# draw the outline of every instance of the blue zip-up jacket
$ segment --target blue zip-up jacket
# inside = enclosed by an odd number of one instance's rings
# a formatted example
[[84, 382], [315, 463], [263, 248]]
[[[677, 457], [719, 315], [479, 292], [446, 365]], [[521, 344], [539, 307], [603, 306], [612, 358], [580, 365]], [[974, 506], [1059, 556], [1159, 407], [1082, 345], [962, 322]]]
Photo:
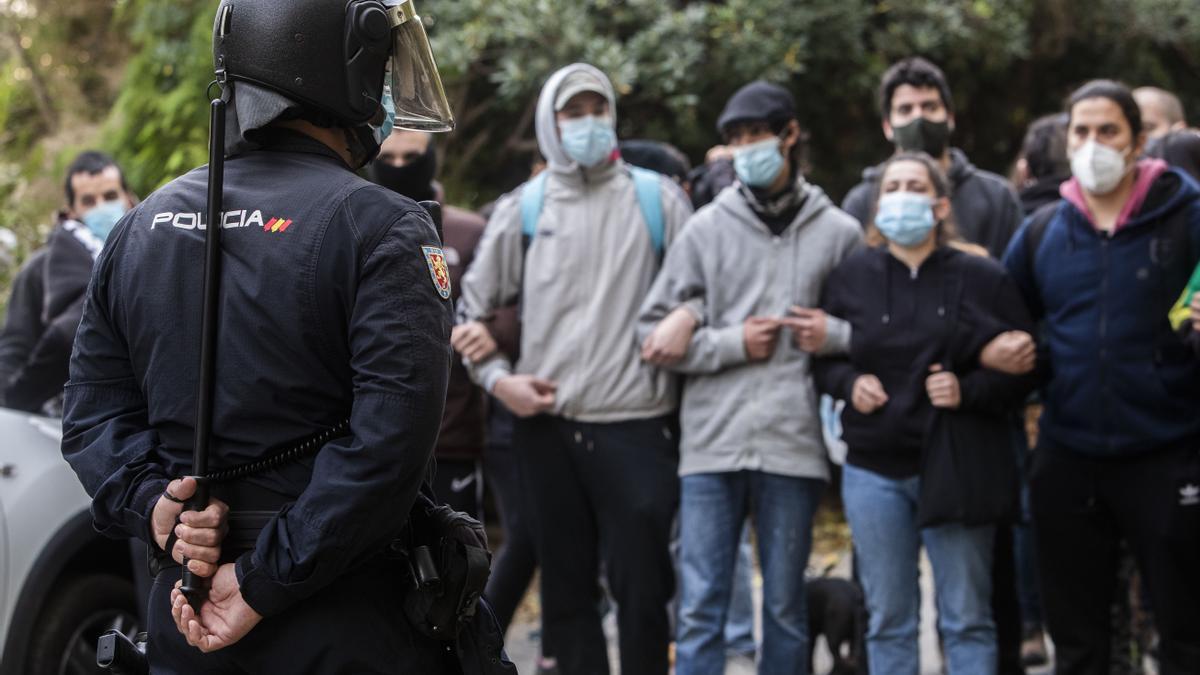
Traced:
[[[221, 280], [211, 470], [259, 459], [350, 418], [350, 435], [329, 442], [315, 455], [252, 478], [214, 485], [213, 494], [237, 510], [277, 511], [251, 549], [236, 559], [243, 599], [267, 617], [315, 593], [363, 558], [381, 552], [402, 528], [428, 468], [442, 415], [450, 362], [451, 307], [435, 279], [426, 253], [441, 246], [429, 216], [413, 201], [359, 178], [327, 147], [298, 133], [280, 132], [262, 149], [228, 159], [225, 166]], [[96, 529], [112, 537], [137, 537], [152, 543], [148, 517], [169, 479], [189, 474], [196, 412], [204, 248], [207, 168], [202, 166], [155, 192], [117, 224], [95, 266], [75, 344], [65, 396], [63, 452], [91, 496]]]
[[1178, 332], [1172, 330], [1166, 318], [1200, 259], [1200, 186], [1180, 170], [1171, 169], [1154, 182], [1139, 213], [1113, 235], [1098, 232], [1084, 213], [1064, 198], [1056, 208], [1031, 259], [1028, 238], [1032, 216], [1015, 236], [1003, 259], [1035, 319], [1042, 320], [1043, 413], [1039, 431], [1048, 444], [1079, 453], [1106, 456], [1125, 456], [1149, 452], [1200, 438], [1200, 362], [1190, 321]]

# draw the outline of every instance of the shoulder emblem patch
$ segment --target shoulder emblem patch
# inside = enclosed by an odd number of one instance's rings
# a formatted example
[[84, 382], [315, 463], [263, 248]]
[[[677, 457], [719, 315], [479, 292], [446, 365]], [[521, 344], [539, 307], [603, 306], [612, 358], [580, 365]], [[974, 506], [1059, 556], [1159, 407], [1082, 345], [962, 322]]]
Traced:
[[443, 299], [449, 299], [451, 295], [451, 286], [448, 267], [445, 255], [441, 248], [433, 246], [422, 246], [421, 248], [428, 266], [435, 289]]

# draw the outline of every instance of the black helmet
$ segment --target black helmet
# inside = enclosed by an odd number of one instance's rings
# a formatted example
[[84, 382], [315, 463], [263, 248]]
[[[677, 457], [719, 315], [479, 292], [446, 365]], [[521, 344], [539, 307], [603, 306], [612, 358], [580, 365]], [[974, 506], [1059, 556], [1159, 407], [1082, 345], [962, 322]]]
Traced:
[[[341, 126], [353, 127], [364, 124], [379, 116], [384, 95], [385, 76], [391, 59], [392, 89], [397, 109], [397, 127], [437, 131], [452, 128], [453, 122], [421, 23], [409, 0], [222, 0], [217, 12], [213, 37], [214, 67], [220, 84], [244, 82], [272, 90]], [[402, 82], [405, 97], [396, 95], [396, 82]]]

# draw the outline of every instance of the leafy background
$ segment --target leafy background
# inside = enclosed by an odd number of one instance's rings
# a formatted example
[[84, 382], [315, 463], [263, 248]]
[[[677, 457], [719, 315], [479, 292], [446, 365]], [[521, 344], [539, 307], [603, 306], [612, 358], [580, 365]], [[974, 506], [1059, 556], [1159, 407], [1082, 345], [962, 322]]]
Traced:
[[[765, 78], [787, 85], [797, 98], [801, 122], [809, 130], [812, 179], [838, 198], [855, 182], [862, 168], [887, 156], [876, 99], [878, 78], [890, 62], [910, 54], [923, 54], [943, 66], [954, 90], [958, 129], [953, 140], [983, 168], [1006, 173], [1029, 121], [1059, 108], [1066, 93], [1086, 80], [1102, 76], [1172, 89], [1200, 116], [1200, 4], [1195, 0], [562, 0], [419, 0], [460, 128], [439, 142], [450, 201], [477, 207], [524, 179], [536, 149], [532, 128], [533, 103], [543, 80], [557, 67], [578, 60], [592, 62], [611, 75], [620, 95], [618, 118], [622, 137], [647, 137], [673, 142], [697, 162], [717, 139], [713, 124], [726, 98], [751, 79]], [[62, 171], [76, 152], [94, 146], [110, 151], [123, 166], [135, 191], [144, 195], [205, 159], [207, 130], [206, 86], [211, 79], [210, 31], [216, 0], [0, 0], [0, 228], [8, 229], [8, 264], [0, 265], [0, 289], [22, 258], [43, 241], [62, 201]]]

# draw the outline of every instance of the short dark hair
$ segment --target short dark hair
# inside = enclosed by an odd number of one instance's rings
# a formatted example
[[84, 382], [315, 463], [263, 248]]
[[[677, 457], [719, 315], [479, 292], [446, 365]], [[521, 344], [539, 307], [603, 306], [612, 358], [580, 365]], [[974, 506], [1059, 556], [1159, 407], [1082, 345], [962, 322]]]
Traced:
[[688, 173], [691, 168], [690, 163], [685, 155], [674, 146], [664, 142], [642, 139], [631, 139], [619, 142], [620, 150], [623, 159], [629, 164], [654, 171], [661, 174], [674, 178], [681, 184], [686, 182]]
[[76, 156], [67, 169], [64, 188], [68, 206], [73, 206], [75, 197], [71, 179], [78, 174], [85, 173], [91, 175], [97, 174], [110, 167], [116, 167], [120, 177], [122, 189], [128, 193], [129, 191], [124, 174], [120, 167], [111, 156], [99, 151], [90, 150], [83, 152]]
[[1067, 158], [1067, 132], [1070, 116], [1066, 113], [1057, 113], [1040, 117], [1029, 126], [1023, 141], [1021, 153], [1026, 162], [1030, 179], [1039, 179], [1070, 175], [1070, 164]]
[[893, 96], [897, 88], [905, 84], [919, 88], [933, 87], [937, 89], [944, 105], [952, 115], [954, 111], [952, 95], [944, 74], [940, 68], [924, 58], [918, 56], [906, 58], [890, 66], [881, 79], [879, 98], [883, 119], [889, 119]]
[[1090, 81], [1077, 89], [1071, 94], [1068, 100], [1067, 111], [1069, 121], [1075, 106], [1085, 100], [1097, 98], [1105, 98], [1116, 104], [1122, 111], [1131, 129], [1132, 134], [1135, 138], [1143, 132], [1143, 126], [1140, 109], [1128, 86], [1118, 81], [1103, 79]]

